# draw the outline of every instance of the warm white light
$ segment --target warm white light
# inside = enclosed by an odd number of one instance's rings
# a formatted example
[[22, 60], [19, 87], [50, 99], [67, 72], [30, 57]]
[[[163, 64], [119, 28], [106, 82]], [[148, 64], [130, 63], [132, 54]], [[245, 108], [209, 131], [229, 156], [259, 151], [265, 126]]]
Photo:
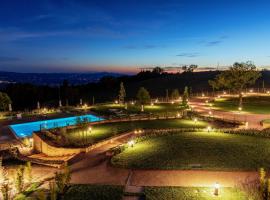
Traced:
[[203, 92], [202, 97], [205, 97], [205, 94]]
[[268, 91], [267, 92], [268, 95], [270, 92]]
[[212, 111], [209, 111], [209, 115], [212, 115]]
[[157, 100], [156, 98], [155, 103], [158, 103], [158, 99]]
[[224, 90], [223, 94], [226, 95], [226, 92]]
[[206, 100], [205, 103], [208, 103], [210, 101]]
[[132, 100], [131, 104], [134, 105], [134, 102]]
[[115, 100], [115, 104], [118, 104], [118, 102], [119, 101]]
[[214, 188], [214, 195], [217, 196], [219, 195], [219, 190], [220, 186], [219, 183], [215, 183]]
[[214, 105], [211, 103], [208, 105], [211, 107]]
[[251, 93], [254, 91], [251, 89], [248, 91]]
[[194, 122], [196, 123], [197, 122], [197, 118], [194, 118]]
[[177, 117], [180, 117], [180, 113], [177, 113]]
[[88, 127], [88, 131], [91, 132], [92, 131], [92, 127]]
[[174, 104], [174, 101], [172, 101], [171, 104]]
[[135, 143], [132, 139], [131, 141], [128, 142], [128, 146], [131, 147], [133, 147]]
[[151, 106], [155, 105], [153, 104], [155, 103], [151, 103]]
[[210, 132], [212, 128], [210, 127], [212, 126], [208, 126], [207, 129], [208, 132]]
[[238, 107], [238, 110], [241, 111], [242, 111], [242, 107]]

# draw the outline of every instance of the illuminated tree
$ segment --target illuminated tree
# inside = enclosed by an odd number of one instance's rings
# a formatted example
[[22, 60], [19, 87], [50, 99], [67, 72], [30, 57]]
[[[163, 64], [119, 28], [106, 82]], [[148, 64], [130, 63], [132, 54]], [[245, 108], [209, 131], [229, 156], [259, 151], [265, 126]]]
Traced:
[[144, 111], [143, 106], [146, 104], [150, 103], [150, 101], [151, 101], [149, 92], [143, 87], [141, 87], [138, 92], [137, 94], [137, 98], [139, 103], [141, 106], [141, 111]]
[[214, 80], [210, 80], [209, 83], [213, 88], [214, 89], [219, 89], [223, 88], [230, 89], [238, 93], [239, 97], [239, 107], [242, 107], [243, 91], [246, 87], [255, 84], [256, 80], [261, 76], [261, 73], [257, 70], [255, 65], [254, 64], [250, 62], [240, 63], [236, 62], [228, 70], [222, 72], [218, 75], [216, 77]]
[[0, 110], [3, 111], [7, 111], [9, 107], [9, 103], [10, 104], [12, 103], [10, 98], [6, 93], [0, 92]]
[[119, 98], [119, 103], [124, 103], [125, 97], [126, 97], [126, 93], [125, 88], [123, 82], [120, 83]]

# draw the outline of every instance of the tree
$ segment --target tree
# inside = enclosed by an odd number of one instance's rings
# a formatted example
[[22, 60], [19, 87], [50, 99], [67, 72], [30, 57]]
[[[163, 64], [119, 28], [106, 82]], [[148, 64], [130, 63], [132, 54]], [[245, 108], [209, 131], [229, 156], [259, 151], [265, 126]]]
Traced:
[[12, 103], [10, 98], [6, 93], [0, 92], [0, 110], [3, 111], [7, 111], [9, 107], [9, 103], [10, 104]]
[[240, 63], [236, 62], [228, 70], [222, 72], [218, 75], [216, 76], [214, 80], [210, 80], [209, 83], [213, 88], [214, 89], [219, 89], [223, 88], [230, 89], [238, 93], [239, 97], [239, 107], [242, 107], [243, 96], [242, 93], [244, 89], [248, 86], [255, 84], [256, 80], [261, 76], [261, 72], [257, 71], [256, 67], [253, 63], [249, 62], [245, 62]]
[[187, 106], [188, 104], [188, 99], [189, 95], [188, 88], [189, 87], [185, 86], [183, 95], [182, 100], [182, 104], [183, 106]]
[[71, 179], [71, 176], [69, 168], [66, 163], [65, 168], [63, 172], [56, 172], [55, 176], [55, 180], [57, 191], [60, 195], [63, 195]]
[[126, 93], [125, 88], [123, 82], [120, 83], [119, 98], [119, 103], [124, 103], [125, 97], [126, 97]]
[[25, 168], [21, 165], [20, 165], [17, 170], [16, 173], [15, 182], [15, 186], [17, 193], [21, 193], [23, 191], [24, 187], [24, 172]]
[[154, 69], [153, 67], [152, 73], [158, 74], [162, 74], [164, 71], [165, 70], [160, 67], [155, 67]]
[[142, 107], [142, 112], [143, 110], [143, 106], [151, 101], [149, 92], [143, 87], [142, 87], [138, 90], [137, 97], [139, 103]]
[[179, 99], [180, 95], [178, 89], [174, 89], [171, 94], [171, 99], [175, 100], [178, 99]]

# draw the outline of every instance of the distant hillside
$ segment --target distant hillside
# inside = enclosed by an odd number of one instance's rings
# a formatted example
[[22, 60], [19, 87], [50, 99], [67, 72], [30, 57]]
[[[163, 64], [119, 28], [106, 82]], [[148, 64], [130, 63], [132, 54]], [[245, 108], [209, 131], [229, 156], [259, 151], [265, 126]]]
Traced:
[[101, 72], [93, 73], [24, 73], [10, 72], [6, 72], [0, 71], [0, 84], [17, 83], [30, 83], [36, 85], [48, 85], [53, 86], [62, 84], [63, 80], [68, 80], [69, 83], [75, 85], [86, 84], [90, 82], [98, 82], [101, 78], [105, 76], [109, 76], [118, 77], [123, 75], [124, 74], [116, 73]]
[[[72, 77], [76, 80], [80, 80], [76, 74], [68, 74], [65, 76], [62, 74], [55, 74], [55, 79], [59, 79], [57, 83], [62, 83], [59, 88], [54, 86], [40, 85], [20, 83], [12, 84], [7, 84], [3, 91], [7, 93], [11, 98], [13, 102], [13, 106], [14, 110], [18, 110], [31, 109], [36, 107], [38, 100], [42, 106], [57, 106], [59, 101], [59, 96], [64, 106], [67, 101], [69, 105], [78, 105], [81, 98], [85, 104], [86, 103], [92, 104], [94, 99], [96, 103], [101, 102], [112, 101], [118, 98], [119, 86], [122, 81], [126, 89], [127, 99], [136, 99], [136, 93], [140, 87], [145, 87], [153, 98], [160, 97], [165, 97], [167, 89], [170, 95], [173, 89], [178, 89], [182, 95], [185, 86], [192, 88], [192, 92], [194, 93], [206, 91], [212, 91], [212, 88], [209, 86], [208, 81], [215, 78], [214, 77], [221, 72], [217, 71], [207, 71], [205, 72], [189, 72], [178, 74], [142, 72], [136, 75], [130, 76], [119, 76], [117, 73], [115, 76], [104, 76], [97, 81], [92, 81], [92, 82], [84, 80], [81, 84], [71, 84], [70, 80], [64, 82], [62, 81], [68, 77]], [[270, 71], [262, 71], [262, 76], [252, 88], [262, 88], [264, 82], [265, 88], [270, 88]], [[80, 78], [88, 75], [86, 74], [80, 74]], [[40, 80], [42, 79], [35, 74], [35, 77]], [[107, 75], [111, 75], [113, 74], [104, 73]]]

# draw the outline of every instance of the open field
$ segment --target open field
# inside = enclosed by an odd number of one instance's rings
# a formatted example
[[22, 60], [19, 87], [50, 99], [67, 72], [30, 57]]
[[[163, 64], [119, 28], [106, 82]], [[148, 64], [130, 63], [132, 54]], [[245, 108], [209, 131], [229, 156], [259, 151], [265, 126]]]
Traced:
[[[269, 114], [270, 112], [270, 96], [245, 96], [247, 97], [243, 97], [243, 105], [242, 110], [244, 113], [261, 114]], [[213, 107], [216, 109], [228, 111], [238, 111], [238, 101], [239, 101], [237, 97], [229, 97], [227, 98], [220, 98], [216, 99], [213, 103]]]
[[235, 135], [212, 132], [193, 132], [191, 133], [181, 133], [172, 135], [158, 136], [139, 142], [132, 147], [128, 148], [121, 153], [112, 158], [112, 162], [115, 166], [120, 167], [136, 169], [193, 169], [194, 167], [207, 170], [256, 170], [261, 167], [269, 169], [270, 163], [269, 152], [270, 154], [270, 140], [263, 138], [248, 136]]
[[[91, 132], [77, 130], [65, 135], [66, 138], [74, 145], [80, 146], [82, 142], [90, 144], [91, 143], [95, 143], [104, 139], [126, 132], [141, 129], [153, 129], [176, 128], [205, 128], [208, 124], [207, 122], [199, 121], [195, 122], [191, 120], [181, 119], [170, 119], [168, 120], [156, 120], [144, 121], [122, 122], [117, 122], [113, 123], [103, 124], [94, 125]], [[63, 143], [58, 144], [63, 146]], [[64, 146], [68, 146], [68, 144]]]
[[219, 196], [213, 196], [214, 188], [209, 188], [177, 187], [146, 187], [145, 190], [145, 194], [147, 199], [150, 200], [175, 200], [173, 199], [182, 200], [246, 200], [247, 198], [244, 193], [240, 191], [233, 188], [220, 188], [219, 191], [220, 192]]

